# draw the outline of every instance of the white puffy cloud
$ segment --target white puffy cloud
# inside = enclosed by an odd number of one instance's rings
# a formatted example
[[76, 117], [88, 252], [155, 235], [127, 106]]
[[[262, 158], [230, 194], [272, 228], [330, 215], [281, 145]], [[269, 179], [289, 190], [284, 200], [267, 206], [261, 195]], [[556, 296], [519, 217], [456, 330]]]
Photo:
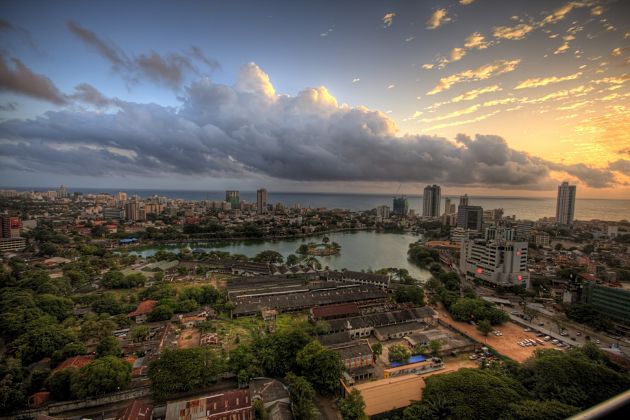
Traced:
[[427, 29], [435, 29], [443, 25], [443, 24], [451, 21], [451, 18], [449, 17], [446, 9], [437, 9], [426, 22], [427, 25]]

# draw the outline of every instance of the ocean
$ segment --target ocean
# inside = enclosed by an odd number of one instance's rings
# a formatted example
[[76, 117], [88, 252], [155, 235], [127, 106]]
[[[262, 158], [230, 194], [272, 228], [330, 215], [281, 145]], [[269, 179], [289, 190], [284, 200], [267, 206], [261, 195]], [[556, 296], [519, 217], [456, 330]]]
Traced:
[[[369, 210], [381, 205], [388, 205], [392, 207], [392, 195], [348, 194], [322, 193], [297, 193], [268, 191], [268, 204], [281, 203], [286, 206], [291, 206], [295, 203], [299, 203], [303, 208], [307, 207], [316, 208], [320, 207], [348, 209], [354, 211]], [[481, 206], [485, 209], [503, 208], [505, 217], [515, 215], [517, 219], [537, 220], [544, 217], [555, 217], [556, 198], [534, 198], [470, 196], [469, 204]], [[591, 220], [595, 219], [611, 221], [630, 220], [630, 200], [594, 199], [578, 199], [576, 201], [575, 217], [579, 220]], [[151, 190], [117, 189], [76, 189], [68, 188], [69, 192], [79, 191], [85, 193], [107, 193], [114, 194], [119, 191], [123, 191], [130, 195], [136, 194], [141, 197], [148, 197], [154, 195], [165, 196], [172, 199], [178, 198], [188, 200], [222, 200], [226, 197], [224, 191]], [[419, 215], [422, 211], [422, 196], [407, 195], [410, 207]], [[241, 200], [256, 202], [256, 191], [240, 191]], [[449, 196], [456, 205], [459, 201], [459, 196]], [[17, 190], [35, 190], [32, 188], [21, 188]], [[443, 196], [442, 201], [447, 197]]]

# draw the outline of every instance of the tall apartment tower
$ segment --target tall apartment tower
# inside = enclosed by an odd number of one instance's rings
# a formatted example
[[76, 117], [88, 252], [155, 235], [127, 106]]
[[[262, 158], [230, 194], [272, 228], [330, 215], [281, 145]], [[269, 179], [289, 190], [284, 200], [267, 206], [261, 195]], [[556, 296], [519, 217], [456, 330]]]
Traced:
[[240, 207], [240, 195], [239, 191], [233, 190], [229, 190], [227, 191], [226, 192], [226, 196], [225, 201], [230, 203], [232, 209], [239, 209]]
[[452, 203], [451, 199], [447, 197], [445, 200], [445, 208], [444, 213], [447, 214], [455, 214], [456, 212], [456, 207], [455, 203]]
[[433, 184], [435, 185], [428, 185], [424, 188], [423, 199], [423, 217], [431, 217], [435, 218], [440, 216], [441, 198], [441, 190], [440, 186]]
[[570, 226], [573, 224], [575, 207], [576, 189], [576, 185], [569, 185], [569, 183], [565, 181], [558, 188], [556, 215], [556, 223], [559, 225]]
[[258, 190], [257, 191], [257, 195], [256, 206], [257, 212], [258, 214], [262, 214], [267, 212], [267, 190], [263, 188]]
[[461, 196], [460, 195], [460, 200], [459, 205], [462, 206], [468, 206], [469, 204], [469, 198], [466, 193], [465, 195]]
[[393, 200], [393, 209], [392, 213], [395, 215], [402, 216], [407, 216], [407, 215], [409, 211], [409, 206], [407, 198], [404, 196], [400, 196], [402, 197], [395, 197]]

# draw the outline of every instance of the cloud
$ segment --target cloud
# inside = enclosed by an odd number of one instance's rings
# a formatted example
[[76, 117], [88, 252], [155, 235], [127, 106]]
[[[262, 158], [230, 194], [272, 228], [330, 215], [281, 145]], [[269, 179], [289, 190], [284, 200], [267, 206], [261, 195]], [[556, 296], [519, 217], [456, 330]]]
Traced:
[[210, 71], [214, 71], [220, 67], [219, 63], [214, 59], [207, 57], [199, 47], [191, 46], [190, 50], [184, 54], [176, 53], [170, 53], [162, 55], [154, 51], [133, 56], [129, 56], [116, 45], [99, 37], [93, 32], [72, 21], [67, 21], [67, 28], [83, 42], [104, 58], [110, 62], [113, 71], [122, 75], [129, 81], [138, 82], [140, 78], [148, 79], [157, 84], [161, 84], [176, 90], [182, 87], [186, 74], [200, 74], [195, 64], [197, 62], [205, 64]]
[[513, 27], [507, 27], [503, 26], [494, 28], [493, 35], [497, 38], [502, 39], [515, 40], [519, 40], [525, 38], [527, 34], [534, 30], [534, 26], [524, 23], [517, 25]]
[[396, 16], [396, 14], [392, 12], [388, 12], [390, 13], [386, 13], [383, 17], [382, 20], [384, 24], [384, 27], [389, 27], [392, 25], [394, 17]]
[[565, 81], [574, 80], [580, 77], [582, 75], [581, 71], [573, 74], [565, 76], [559, 77], [555, 76], [543, 78], [531, 78], [520, 82], [514, 89], [521, 89], [539, 87], [557, 83]]
[[75, 87], [75, 93], [69, 96], [71, 99], [90, 104], [95, 106], [99, 108], [104, 107], [111, 104], [110, 99], [106, 98], [102, 93], [92, 86], [86, 83], [82, 83]]
[[8, 112], [9, 111], [14, 111], [18, 109], [18, 107], [17, 103], [11, 102], [10, 103], [2, 104], [0, 104], [0, 111]]
[[423, 64], [422, 67], [424, 69], [433, 69], [435, 65], [430, 63], [426, 64]]
[[478, 32], [475, 32], [465, 39], [465, 43], [464, 47], [468, 49], [484, 49], [488, 47], [489, 43], [485, 39], [485, 37]]
[[614, 175], [609, 168], [594, 168], [581, 163], [577, 164], [569, 165], [549, 163], [549, 168], [553, 170], [563, 171], [579, 179], [591, 188], [605, 188], [613, 186], [615, 182]]
[[619, 160], [609, 163], [609, 168], [612, 170], [620, 172], [627, 176], [630, 176], [630, 160], [623, 159], [619, 159]]
[[396, 87], [394, 84], [389, 84], [391, 85], [388, 85], [387, 89], [392, 89]]
[[599, 16], [603, 14], [604, 10], [603, 6], [599, 5], [597, 5], [591, 9], [591, 15], [594, 16]]
[[466, 54], [466, 51], [462, 48], [453, 48], [450, 54], [450, 62], [453, 62], [461, 60]]
[[459, 0], [459, 3], [465, 6], [468, 5], [472, 4], [475, 1], [473, 0]]
[[581, 4], [577, 2], [569, 2], [555, 10], [550, 14], [545, 17], [540, 23], [541, 26], [548, 24], [557, 22], [564, 19], [568, 14], [568, 13], [572, 11], [574, 7], [581, 7]]
[[405, 37], [405, 42], [409, 42], [413, 40], [414, 40], [415, 37], [411, 36], [406, 38]]
[[16, 58], [12, 58], [13, 67], [6, 61], [4, 55], [0, 54], [0, 90], [7, 91], [47, 101], [57, 105], [62, 105], [67, 102], [64, 96], [50, 79], [43, 75], [35, 73], [30, 69], [20, 60]]
[[453, 98], [450, 102], [456, 102], [472, 100], [483, 94], [488, 93], [500, 91], [501, 89], [499, 85], [493, 85], [482, 88], [471, 90], [464, 93]]
[[426, 22], [427, 26], [427, 29], [435, 29], [441, 26], [445, 23], [451, 21], [451, 18], [447, 14], [447, 9], [437, 9]]
[[569, 49], [570, 47], [569, 43], [568, 42], [564, 42], [562, 45], [557, 48], [554, 52], [555, 55], [563, 53]]
[[352, 83], [356, 83], [360, 81], [360, 78], [354, 78], [352, 81]]
[[[243, 68], [234, 86], [213, 83], [205, 77], [186, 86], [181, 97], [181, 105], [174, 107], [119, 101], [105, 112], [74, 108], [48, 112], [33, 119], [14, 119], [0, 122], [0, 161], [4, 168], [45, 173], [101, 176], [120, 175], [160, 176], [183, 175], [229, 177], [267, 176], [282, 179], [301, 181], [436, 182], [446, 185], [478, 185], [511, 188], [539, 188], [549, 185], [550, 162], [510, 148], [503, 138], [490, 135], [458, 136], [456, 143], [442, 137], [423, 135], [397, 136], [398, 127], [386, 114], [366, 108], [342, 105], [323, 87], [305, 89], [295, 96], [277, 95], [268, 75], [252, 62]], [[588, 170], [581, 170], [586, 180], [593, 176]], [[496, 112], [474, 118], [479, 120], [493, 116]], [[77, 91], [91, 91], [83, 87]]]
[[515, 59], [513, 60], [497, 60], [489, 64], [484, 65], [477, 68], [468, 70], [440, 79], [436, 86], [432, 90], [427, 93], [427, 95], [433, 95], [449, 89], [454, 85], [462, 82], [483, 80], [515, 70], [520, 62], [520, 59]]

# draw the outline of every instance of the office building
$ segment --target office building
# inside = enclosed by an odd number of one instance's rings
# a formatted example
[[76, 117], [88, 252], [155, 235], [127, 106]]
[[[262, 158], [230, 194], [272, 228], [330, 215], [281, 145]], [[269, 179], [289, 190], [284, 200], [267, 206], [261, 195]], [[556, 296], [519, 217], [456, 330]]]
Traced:
[[503, 226], [490, 226], [485, 229], [485, 236], [484, 234], [486, 240], [509, 241], [515, 241], [516, 233], [514, 229]]
[[117, 200], [121, 202], [123, 202], [127, 201], [127, 194], [124, 192], [118, 192], [117, 195]]
[[267, 190], [263, 188], [258, 190], [257, 191], [257, 197], [256, 206], [257, 212], [258, 214], [262, 214], [267, 212]]
[[440, 216], [441, 198], [441, 190], [440, 186], [434, 184], [432, 185], [428, 185], [424, 188], [423, 199], [423, 217], [428, 217], [435, 218]]
[[399, 197], [395, 197], [393, 200], [393, 214], [396, 215], [401, 216], [405, 216], [407, 215], [409, 210], [409, 206], [407, 198], [403, 196]]
[[558, 188], [556, 215], [556, 224], [570, 227], [573, 223], [575, 207], [576, 189], [576, 185], [570, 185], [565, 180]]
[[385, 205], [381, 205], [376, 208], [376, 216], [381, 219], [388, 219], [390, 216], [390, 210], [389, 206]]
[[119, 220], [124, 218], [124, 210], [120, 207], [105, 207], [107, 208], [103, 208], [103, 219], [108, 220]]
[[[457, 220], [457, 227], [460, 227], [464, 229], [468, 229], [477, 231], [482, 233], [483, 223], [483, 208], [479, 206], [461, 205], [458, 207]], [[465, 202], [468, 202], [467, 198]]]
[[503, 218], [504, 210], [501, 208], [496, 209], [484, 210], [483, 215], [483, 223], [486, 224], [495, 224], [499, 222]]
[[0, 215], [0, 238], [19, 238], [20, 236], [22, 224], [20, 218], [16, 216], [11, 216], [7, 214], [2, 214], [4, 215]]
[[22, 251], [26, 246], [26, 239], [21, 237], [15, 237], [11, 238], [0, 238], [0, 253], [9, 252]]
[[225, 201], [230, 203], [231, 207], [231, 209], [240, 209], [240, 195], [239, 191], [233, 190], [229, 190], [227, 191], [226, 192], [226, 196]]
[[460, 255], [460, 271], [465, 274], [467, 280], [494, 286], [520, 286], [527, 287], [529, 280], [529, 273], [527, 267], [528, 244], [524, 242], [518, 242], [503, 240], [496, 240], [479, 239], [475, 240], [463, 240]]
[[630, 327], [630, 290], [622, 287], [610, 287], [602, 284], [598, 284], [592, 281], [586, 281], [584, 285], [582, 293], [582, 302], [593, 306], [596, 311], [618, 323], [625, 325], [626, 332]]
[[462, 206], [468, 206], [469, 204], [469, 198], [466, 193], [465, 195], [461, 196], [460, 197], [459, 205]]
[[516, 239], [521, 241], [525, 241], [529, 242], [534, 225], [534, 222], [529, 220], [520, 220], [515, 223]]

